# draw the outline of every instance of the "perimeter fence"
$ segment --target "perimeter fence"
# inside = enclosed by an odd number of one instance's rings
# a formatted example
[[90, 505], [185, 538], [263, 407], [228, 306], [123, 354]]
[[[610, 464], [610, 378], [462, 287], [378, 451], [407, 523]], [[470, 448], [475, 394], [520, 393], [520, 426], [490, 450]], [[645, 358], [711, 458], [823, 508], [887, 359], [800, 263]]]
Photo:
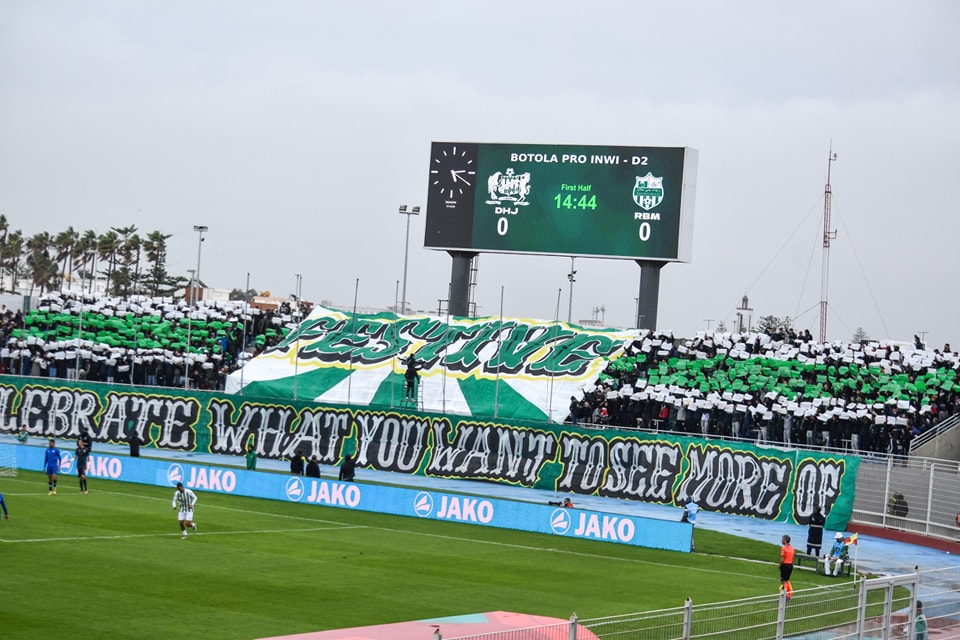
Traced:
[[857, 476], [852, 522], [914, 533], [955, 542], [960, 541], [960, 462], [917, 457], [883, 456], [862, 456]]
[[[798, 591], [788, 600], [784, 594], [698, 605], [688, 600], [682, 607], [579, 621], [575, 615], [566, 623], [478, 635], [460, 636], [446, 640], [687, 640], [698, 639], [777, 640], [784, 638], [800, 640], [816, 640], [881, 638], [885, 640], [909, 637], [905, 632], [915, 628], [916, 602], [921, 598], [931, 638], [960, 637], [960, 565], [953, 568], [866, 579], [862, 578], [828, 586]], [[434, 638], [443, 638], [441, 629]]]

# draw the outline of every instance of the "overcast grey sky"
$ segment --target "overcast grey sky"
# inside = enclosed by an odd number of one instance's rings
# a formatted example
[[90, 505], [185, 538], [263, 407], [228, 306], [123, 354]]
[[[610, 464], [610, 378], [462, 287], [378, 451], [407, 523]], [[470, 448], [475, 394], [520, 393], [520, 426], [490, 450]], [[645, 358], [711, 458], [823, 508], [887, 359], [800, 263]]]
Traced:
[[[426, 205], [431, 140], [693, 147], [699, 156], [692, 263], [667, 265], [661, 277], [659, 326], [687, 336], [721, 320], [732, 326], [734, 308], [746, 292], [756, 315], [788, 315], [817, 335], [824, 183], [830, 144], [839, 157], [832, 169], [834, 226], [839, 232], [831, 253], [829, 339], [849, 339], [860, 325], [874, 338], [908, 339], [924, 330], [932, 347], [959, 340], [960, 297], [956, 293], [960, 224], [955, 197], [960, 137], [960, 4], [953, 2], [479, 2], [127, 2], [6, 0], [0, 8], [0, 211], [26, 234], [137, 225], [140, 230], [170, 232], [170, 271], [184, 275], [197, 261], [196, 223], [210, 226], [202, 257], [202, 279], [213, 287], [242, 287], [248, 271], [254, 288], [287, 295], [301, 272], [305, 298], [351, 306], [359, 278], [359, 306], [392, 306], [403, 270], [405, 218], [397, 213], [398, 204]], [[498, 315], [502, 288], [506, 315], [553, 319], [561, 289], [560, 318], [567, 319], [569, 258], [483, 254], [476, 295], [480, 314]], [[607, 325], [632, 326], [640, 271], [632, 261], [579, 259], [573, 298], [573, 320], [588, 318], [602, 305]], [[447, 294], [451, 262], [446, 253], [423, 249], [423, 217], [412, 219], [407, 297], [417, 309], [434, 309]]]

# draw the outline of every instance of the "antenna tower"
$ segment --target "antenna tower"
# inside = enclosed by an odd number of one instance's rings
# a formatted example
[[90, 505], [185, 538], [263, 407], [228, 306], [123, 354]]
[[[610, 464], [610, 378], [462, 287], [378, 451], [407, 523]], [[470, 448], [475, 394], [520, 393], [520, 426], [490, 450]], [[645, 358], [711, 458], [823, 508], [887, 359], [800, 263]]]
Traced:
[[828, 172], [824, 195], [823, 247], [822, 261], [819, 338], [821, 344], [826, 342], [827, 313], [828, 305], [829, 261], [831, 240], [836, 239], [836, 230], [831, 230], [831, 206], [832, 192], [830, 179], [832, 163], [837, 160], [837, 154], [832, 152], [832, 142], [828, 156]]

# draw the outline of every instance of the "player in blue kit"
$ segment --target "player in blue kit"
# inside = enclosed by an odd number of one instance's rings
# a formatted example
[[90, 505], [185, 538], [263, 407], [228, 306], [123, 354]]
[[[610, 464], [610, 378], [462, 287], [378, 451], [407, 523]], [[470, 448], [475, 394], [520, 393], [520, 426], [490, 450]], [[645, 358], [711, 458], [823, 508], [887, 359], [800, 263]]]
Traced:
[[56, 446], [55, 439], [49, 438], [48, 447], [45, 451], [44, 464], [44, 470], [48, 477], [48, 495], [55, 495], [57, 490], [57, 475], [59, 471], [61, 456], [61, 452]]
[[4, 519], [9, 519], [8, 511], [2, 494], [0, 494], [0, 507], [2, 507]]

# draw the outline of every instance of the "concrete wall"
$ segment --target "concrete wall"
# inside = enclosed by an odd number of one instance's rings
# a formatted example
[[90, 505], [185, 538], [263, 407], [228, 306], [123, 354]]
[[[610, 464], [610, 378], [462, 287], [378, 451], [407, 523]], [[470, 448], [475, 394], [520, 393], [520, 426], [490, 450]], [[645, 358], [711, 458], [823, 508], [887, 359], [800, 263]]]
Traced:
[[938, 436], [914, 450], [911, 455], [945, 460], [960, 461], [960, 428], [955, 427], [948, 429]]

